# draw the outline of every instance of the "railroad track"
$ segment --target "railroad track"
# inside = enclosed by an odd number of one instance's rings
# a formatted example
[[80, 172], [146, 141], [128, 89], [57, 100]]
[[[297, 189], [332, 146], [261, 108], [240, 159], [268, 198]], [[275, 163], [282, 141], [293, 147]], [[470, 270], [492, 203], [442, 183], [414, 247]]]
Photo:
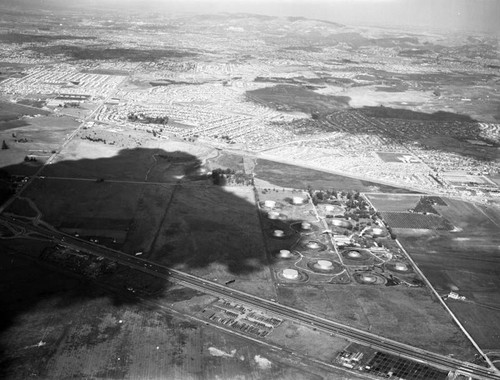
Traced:
[[42, 235], [60, 244], [94, 255], [107, 258], [121, 264], [164, 279], [175, 280], [184, 284], [189, 287], [194, 288], [221, 298], [230, 299], [251, 307], [259, 309], [290, 320], [304, 324], [333, 335], [337, 335], [372, 347], [378, 350], [399, 356], [440, 369], [447, 370], [459, 371], [476, 379], [495, 379], [500, 380], [500, 374], [492, 370], [470, 363], [465, 362], [398, 342], [300, 310], [290, 307], [247, 293], [161, 265], [151, 261], [82, 240], [58, 231], [46, 229], [6, 215], [0, 215], [0, 222]]

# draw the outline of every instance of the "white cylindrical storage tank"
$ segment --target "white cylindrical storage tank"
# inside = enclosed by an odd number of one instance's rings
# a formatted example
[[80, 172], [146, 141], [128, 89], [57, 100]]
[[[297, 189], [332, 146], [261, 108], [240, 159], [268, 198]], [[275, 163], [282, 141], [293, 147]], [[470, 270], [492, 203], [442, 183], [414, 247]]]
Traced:
[[408, 266], [404, 263], [396, 263], [394, 267], [396, 270], [401, 271], [406, 271], [408, 270]]
[[288, 250], [287, 250], [284, 249], [279, 251], [279, 256], [283, 258], [287, 258], [291, 257], [291, 252]]
[[283, 275], [285, 278], [293, 280], [298, 278], [299, 276], [299, 274], [297, 270], [293, 269], [284, 269], [283, 271]]
[[284, 231], [280, 230], [274, 230], [273, 232], [273, 236], [278, 237], [283, 237], [284, 235]]
[[304, 203], [304, 199], [303, 197], [295, 196], [292, 199], [292, 203], [295, 205], [302, 205]]
[[274, 208], [276, 204], [276, 202], [272, 200], [267, 200], [264, 202], [264, 206], [270, 208]]
[[317, 265], [318, 263], [319, 268], [326, 270], [329, 270], [333, 268], [333, 263], [331, 261], [325, 260], [318, 260]]
[[320, 246], [318, 242], [314, 241], [309, 241], [306, 245], [308, 248], [312, 249], [316, 249], [320, 248]]
[[362, 280], [367, 283], [372, 283], [376, 282], [377, 278], [377, 277], [371, 274], [362, 274], [361, 277]]
[[347, 255], [348, 257], [355, 258], [359, 258], [361, 255], [359, 251], [352, 250], [354, 251], [349, 251]]
[[311, 223], [305, 221], [301, 223], [301, 229], [306, 230], [310, 230], [312, 228]]
[[279, 217], [279, 213], [275, 211], [272, 211], [268, 212], [268, 218], [271, 219], [278, 219]]

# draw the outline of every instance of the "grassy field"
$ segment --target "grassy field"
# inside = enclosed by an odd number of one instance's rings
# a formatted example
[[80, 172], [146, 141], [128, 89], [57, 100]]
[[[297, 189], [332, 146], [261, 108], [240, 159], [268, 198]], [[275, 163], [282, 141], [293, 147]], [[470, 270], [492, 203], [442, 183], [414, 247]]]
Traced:
[[[50, 378], [72, 378], [223, 379], [259, 379], [263, 378], [319, 380], [331, 375], [339, 379], [354, 379], [341, 371], [325, 371], [296, 361], [296, 357], [269, 349], [211, 327], [176, 316], [141, 301], [99, 288], [80, 278], [57, 271], [26, 258], [16, 250], [35, 252], [33, 248], [41, 245], [19, 240], [15, 244], [12, 240], [7, 247], [1, 240], [0, 267], [0, 289], [2, 313], [0, 320], [0, 375], [3, 379]], [[289, 326], [273, 338], [273, 344], [288, 344], [295, 351], [327, 359], [331, 354], [332, 347], [336, 351], [345, 346], [347, 342], [298, 326]], [[201, 306], [214, 299], [190, 289], [174, 286], [163, 293], [156, 295], [154, 300], [195, 315]], [[305, 341], [312, 346], [310, 350], [303, 346]], [[110, 276], [109, 283], [116, 286]]]
[[[67, 145], [52, 165], [45, 167], [43, 174], [49, 176], [80, 178], [101, 178], [110, 180], [160, 182], [176, 182], [184, 176], [192, 174], [201, 163], [205, 156], [211, 149], [199, 148], [186, 144], [168, 141], [164, 142], [148, 140], [146, 137], [136, 134], [138, 144], [133, 148], [125, 148], [115, 145], [89, 141], [76, 138]], [[143, 144], [148, 147], [139, 147]]]
[[437, 301], [432, 299], [429, 293], [425, 288], [413, 289], [378, 286], [353, 285], [337, 285], [325, 287], [317, 287], [305, 286], [290, 288], [278, 287], [280, 302], [310, 312], [327, 317], [345, 324], [378, 334], [391, 339], [442, 354], [453, 354], [457, 357], [473, 361], [475, 350]]
[[[20, 379], [28, 377], [31, 373], [36, 372], [45, 361], [47, 355], [55, 351], [49, 346], [42, 346], [38, 348], [24, 349], [28, 346], [35, 345], [42, 339], [48, 339], [51, 332], [57, 329], [42, 329], [36, 318], [32, 320], [26, 315], [43, 302], [44, 299], [54, 297], [66, 291], [80, 286], [80, 280], [56, 272], [48, 271], [42, 267], [33, 264], [31, 260], [23, 257], [20, 253], [29, 253], [34, 259], [48, 244], [36, 240], [28, 241], [10, 240], [8, 242], [0, 241], [0, 307], [2, 311], [0, 318], [0, 377], [5, 378], [11, 377]], [[59, 322], [57, 310], [53, 309], [53, 323]]]
[[50, 114], [50, 112], [43, 110], [37, 109], [19, 104], [8, 102], [0, 101], [0, 131], [5, 129], [1, 124], [8, 121], [15, 120], [25, 115], [33, 116], [34, 115], [44, 115], [46, 116]]
[[248, 187], [223, 188], [214, 186], [197, 186], [181, 185], [176, 189], [172, 203], [159, 230], [151, 256], [154, 260], [203, 277], [221, 282], [236, 280], [231, 286], [265, 297], [274, 298], [274, 291], [269, 272], [264, 243], [252, 189]]
[[222, 168], [223, 169], [231, 169], [236, 171], [240, 170], [244, 171], [243, 157], [238, 155], [225, 152], [220, 152], [216, 158], [209, 160], [210, 165], [210, 169]]
[[[500, 319], [500, 309], [494, 309], [480, 305], [452, 300], [448, 300], [447, 304], [456, 315], [459, 316], [463, 324], [466, 329], [485, 352], [494, 351], [498, 351], [500, 347], [498, 343], [500, 340], [500, 333], [498, 327], [498, 322]], [[498, 305], [498, 297], [495, 305]]]
[[10, 44], [35, 43], [47, 43], [52, 41], [63, 40], [93, 40], [97, 37], [73, 36], [69, 35], [43, 34], [32, 34], [22, 33], [11, 32], [0, 34], [0, 42]]
[[197, 53], [179, 50], [159, 49], [145, 49], [123, 48], [110, 48], [109, 45], [103, 46], [51, 45], [41, 45], [31, 48], [34, 50], [45, 55], [51, 56], [57, 54], [63, 54], [70, 58], [78, 60], [109, 60], [111, 59], [126, 60], [133, 62], [142, 62], [152, 60], [173, 58], [194, 57]]
[[95, 229], [104, 228], [110, 228], [114, 225], [120, 228], [124, 227], [133, 216], [143, 185], [137, 184], [126, 184], [106, 182], [100, 183], [93, 181], [79, 181], [52, 179], [36, 179], [24, 195], [34, 201], [41, 212], [44, 220], [57, 227], [77, 225], [91, 227]]
[[300, 352], [306, 349], [308, 354], [320, 360], [327, 362], [332, 362], [339, 351], [341, 351], [350, 343], [346, 340], [338, 337], [333, 337], [328, 334], [313, 329], [308, 327], [289, 322], [285, 322], [273, 331], [269, 338], [272, 342], [286, 347], [290, 350]]
[[127, 252], [132, 253], [149, 249], [167, 207], [172, 191], [172, 186], [134, 183], [122, 183], [50, 179], [37, 179], [27, 190], [24, 195], [34, 201], [42, 214], [42, 219], [55, 227], [71, 233], [78, 231], [80, 237], [92, 237], [96, 238], [115, 237], [117, 241], [113, 248], [122, 249]]
[[[45, 168], [44, 175], [50, 176], [88, 178], [100, 178], [117, 180], [161, 182], [175, 182], [182, 176], [188, 173], [189, 169], [198, 161], [197, 157], [182, 153], [182, 160], [174, 161], [164, 157], [170, 153], [159, 149], [138, 148], [134, 149], [123, 149], [113, 146], [85, 141], [76, 141], [69, 144], [75, 146], [75, 150], [68, 149], [58, 158], [58, 162]], [[86, 156], [82, 157], [78, 152], [83, 151]]]
[[[431, 149], [440, 150], [445, 152], [458, 153], [465, 156], [470, 156], [483, 161], [494, 161], [498, 159], [498, 146], [479, 146], [462, 139], [462, 140], [448, 136], [431, 136], [433, 137], [419, 139], [420, 142]], [[473, 124], [469, 123], [470, 127], [466, 129], [470, 131], [475, 131], [473, 136], [480, 136], [480, 132], [477, 127], [477, 124]]]
[[[494, 224], [477, 206], [466, 202], [445, 198], [446, 206], [435, 206], [442, 215], [461, 230], [452, 232], [446, 231], [434, 231], [424, 237], [411, 234], [406, 235], [402, 229], [398, 231], [399, 239], [403, 245], [439, 293], [447, 294], [451, 290], [465, 296], [472, 302], [461, 305], [452, 300], [453, 309], [460, 320], [468, 326], [473, 337], [481, 347], [498, 348], [500, 329], [490, 321], [498, 320], [498, 304], [500, 300], [500, 260], [498, 254], [500, 239], [498, 235], [498, 225]], [[495, 213], [491, 208], [490, 213]]]
[[437, 121], [452, 121], [473, 122], [474, 120], [468, 116], [444, 111], [440, 111], [432, 113], [427, 113], [403, 109], [399, 109], [380, 106], [382, 107], [363, 107], [360, 111], [369, 117], [388, 118], [394, 118], [406, 120], [414, 120]]
[[[5, 140], [10, 149], [0, 151], [0, 167], [2, 167], [12, 174], [27, 175], [33, 174], [44, 161], [57, 149], [64, 140], [66, 136], [78, 127], [78, 123], [74, 120], [68, 117], [41, 116], [33, 118], [20, 120], [22, 124], [11, 129], [0, 132], [0, 140]], [[37, 162], [25, 162], [24, 158], [29, 155], [35, 157]]]
[[255, 90], [247, 91], [246, 94], [248, 100], [256, 102], [278, 110], [287, 111], [298, 111], [306, 113], [319, 112], [323, 112], [347, 108], [349, 103], [350, 98], [346, 96], [332, 96], [322, 95], [301, 86], [287, 85], [280, 84], [272, 87], [268, 87]]
[[372, 190], [373, 186], [377, 186], [379, 192], [392, 193], [396, 192], [401, 193], [411, 192], [407, 190], [381, 184], [357, 179], [344, 176], [301, 167], [262, 159], [258, 159], [255, 168], [255, 173], [256, 177], [276, 185], [277, 186], [304, 189], [309, 185], [316, 189], [353, 190], [363, 192], [368, 192]]
[[370, 201], [377, 210], [381, 212], [405, 212], [409, 210], [414, 208], [418, 203], [420, 199], [421, 195], [394, 194], [368, 194], [367, 196]]
[[20, 199], [18, 198], [8, 207], [7, 212], [22, 216], [29, 217], [36, 217], [37, 213], [26, 199]]
[[382, 212], [383, 219], [390, 227], [406, 229], [421, 229], [444, 230], [452, 230], [453, 226], [445, 219], [438, 215], [426, 214], [426, 215], [414, 213], [396, 212]]
[[[162, 166], [152, 178], [167, 180], [179, 180], [172, 174], [186, 169], [182, 166], [194, 162], [191, 155], [177, 154], [182, 159], [162, 158], [166, 165], [157, 164], [153, 159], [147, 163], [145, 157], [151, 157], [151, 150], [145, 150], [125, 151], [125, 158], [115, 156], [93, 160], [62, 161], [47, 167], [44, 176], [56, 173], [70, 175], [81, 174], [84, 169], [94, 172], [87, 177], [100, 177], [108, 173], [121, 181], [70, 180], [46, 178], [35, 180], [24, 195], [34, 201], [42, 214], [43, 220], [68, 233], [77, 233], [83, 238], [97, 238], [100, 243], [131, 253], [142, 251], [146, 255], [151, 253], [153, 259], [220, 281], [238, 280], [233, 286], [246, 290], [250, 287], [258, 294], [271, 298], [275, 296], [270, 276], [253, 190], [248, 187], [221, 188], [208, 184], [197, 184], [188, 182], [174, 190], [174, 183], [162, 185], [122, 181], [145, 175], [147, 165]], [[131, 171], [123, 173], [120, 169], [125, 167]], [[91, 161], [99, 162], [92, 166]], [[161, 151], [153, 150], [154, 154]]]

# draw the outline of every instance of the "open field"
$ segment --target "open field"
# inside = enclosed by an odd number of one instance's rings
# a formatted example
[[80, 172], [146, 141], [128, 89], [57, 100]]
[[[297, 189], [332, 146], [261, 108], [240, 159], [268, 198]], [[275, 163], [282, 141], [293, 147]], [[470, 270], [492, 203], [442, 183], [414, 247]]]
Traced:
[[318, 112], [322, 112], [340, 109], [347, 108], [350, 98], [345, 96], [329, 96], [317, 94], [315, 92], [300, 86], [284, 85], [275, 85], [277, 86], [264, 88], [246, 92], [247, 99], [267, 106], [274, 109], [284, 111], [297, 111], [307, 113]]
[[[447, 300], [459, 319], [464, 323], [480, 347], [489, 348], [498, 348], [500, 331], [497, 324], [491, 322], [498, 319], [498, 303], [500, 299], [499, 288], [500, 269], [498, 253], [500, 242], [498, 235], [498, 227], [479, 210], [475, 205], [461, 201], [445, 198], [446, 206], [436, 206], [440, 213], [450, 221], [454, 226], [459, 227], [460, 231], [435, 231], [424, 236], [406, 235], [403, 229], [398, 230], [399, 239], [403, 245], [439, 293], [444, 294], [453, 291], [465, 296], [467, 300], [463, 305], [451, 300]], [[491, 209], [492, 214], [498, 214]]]
[[377, 210], [381, 212], [406, 212], [410, 209], [413, 209], [418, 203], [422, 195], [396, 194], [376, 194], [370, 193], [366, 195], [370, 201]]
[[[336, 254], [327, 236], [321, 233], [323, 225], [316, 220], [313, 205], [309, 202], [303, 205], [291, 205], [289, 201], [292, 196], [306, 196], [304, 194], [288, 191], [272, 191], [263, 189], [258, 192], [262, 209], [263, 226], [268, 249], [275, 270], [279, 302], [305, 310], [402, 342], [444, 354], [452, 354], [467, 360], [473, 360], [476, 352], [441, 305], [425, 287], [390, 286], [389, 279], [393, 278], [390, 271], [395, 262], [405, 262], [396, 246], [385, 240], [377, 240], [378, 245], [392, 248], [390, 253], [381, 254], [378, 258], [367, 250], [357, 248], [364, 259], [348, 259], [341, 248], [341, 257]], [[405, 273], [392, 272], [399, 280], [409, 285], [415, 280], [421, 282], [412, 270]], [[288, 280], [280, 276], [282, 270], [291, 268], [305, 274], [294, 280]], [[313, 265], [318, 259], [330, 261], [334, 267], [330, 270], [317, 271]], [[297, 221], [306, 221], [311, 223], [309, 232], [295, 226]], [[362, 273], [368, 273], [378, 280], [372, 283], [362, 282]], [[302, 242], [315, 241], [325, 249], [311, 249]], [[289, 250], [291, 254], [289, 258], [283, 258], [276, 254], [281, 249]], [[284, 232], [283, 238], [277, 238], [271, 233], [278, 228]], [[265, 207], [265, 201], [276, 201], [274, 208]], [[266, 215], [271, 209], [277, 215], [271, 219]], [[419, 197], [412, 196], [413, 202], [417, 203]], [[393, 198], [394, 194], [388, 194], [386, 198]], [[422, 329], [426, 330], [427, 334], [422, 334]]]
[[432, 299], [430, 294], [425, 288], [411, 289], [380, 286], [339, 285], [324, 287], [313, 287], [304, 285], [299, 287], [278, 287], [280, 302], [290, 306], [316, 313], [340, 322], [389, 338], [418, 347], [447, 355], [452, 354], [459, 358], [470, 361], [474, 359], [476, 351], [447, 314], [438, 301]]
[[[0, 373], [3, 379], [23, 379], [35, 376], [43, 378], [150, 378], [231, 379], [239, 377], [289, 379], [320, 380], [324, 375], [321, 370], [292, 362], [286, 357], [243, 339], [226, 334], [217, 329], [174, 316], [131, 299], [92, 286], [86, 281], [49, 270], [17, 255], [9, 255], [4, 250], [1, 255], [2, 310], [0, 342]], [[170, 303], [188, 302], [194, 295], [190, 292], [181, 293], [179, 289], [164, 297], [164, 301]], [[290, 332], [292, 338], [301, 334], [301, 327]], [[340, 370], [337, 378], [347, 379]], [[14, 285], [17, 292], [11, 292]]]
[[[68, 117], [41, 116], [39, 117], [21, 119], [22, 125], [17, 125], [4, 131], [0, 132], [0, 140], [4, 140], [10, 149], [0, 151], [0, 165], [11, 174], [22, 175], [29, 175], [34, 173], [38, 169], [42, 162], [46, 161], [59, 147], [66, 137], [66, 136], [77, 128], [79, 123]], [[35, 158], [36, 161], [24, 162], [27, 156]]]
[[306, 346], [307, 354], [327, 362], [333, 362], [335, 355], [347, 346], [350, 342], [338, 337], [333, 337], [308, 327], [295, 324], [290, 322], [286, 322], [278, 327], [269, 338], [269, 340], [285, 347], [293, 351], [302, 351]]
[[94, 37], [74, 36], [68, 35], [40, 34], [35, 34], [19, 33], [12, 32], [8, 33], [4, 33], [0, 34], [0, 42], [3, 43], [19, 44], [26, 43], [46, 43], [51, 41], [64, 40], [90, 40], [97, 39]]
[[210, 169], [215, 169], [219, 168], [224, 169], [231, 169], [237, 171], [239, 170], [244, 171], [244, 158], [238, 155], [225, 152], [219, 152], [218, 156], [214, 158], [209, 160], [210, 164]]
[[473, 122], [474, 120], [465, 115], [461, 115], [449, 112], [441, 111], [430, 114], [422, 112], [413, 111], [405, 109], [397, 109], [386, 107], [364, 107], [359, 111], [366, 115], [366, 116], [380, 118], [391, 118], [407, 120], [415, 120], [438, 121], [452, 121]]
[[94, 141], [83, 139], [75, 139], [70, 142], [52, 164], [44, 168], [43, 175], [50, 176], [80, 178], [101, 178], [111, 180], [158, 182], [166, 182], [171, 183], [176, 182], [185, 176], [192, 175], [211, 151], [209, 148], [197, 147], [180, 142], [170, 141], [151, 141], [142, 133], [136, 133], [136, 138], [139, 143], [136, 147], [127, 149], [114, 144], [107, 144], [100, 141]]
[[233, 187], [223, 188], [215, 186], [191, 186], [187, 185], [178, 185], [175, 191], [172, 202], [159, 229], [156, 241], [151, 251], [151, 259], [187, 272], [223, 283], [228, 281], [235, 280], [231, 287], [269, 298], [275, 297], [273, 285], [270, 276], [262, 233], [255, 203], [253, 189], [249, 187]]
[[38, 115], [42, 115], [46, 116], [51, 113], [47, 111], [24, 106], [16, 103], [0, 101], [0, 130], [8, 129], [4, 125], [4, 123], [10, 121], [15, 120], [27, 115], [30, 116]]
[[[499, 347], [500, 333], [498, 330], [498, 322], [500, 319], [500, 308], [493, 309], [490, 307], [478, 304], [452, 300], [448, 300], [447, 303], [450, 308], [461, 320], [465, 328], [479, 345], [486, 353], [493, 351], [498, 351]], [[499, 297], [495, 301], [495, 305], [499, 305]]]
[[[499, 278], [498, 251], [500, 240], [497, 236], [499, 215], [498, 211], [458, 200], [443, 198], [444, 203], [433, 206], [437, 211], [459, 230], [455, 231], [436, 230], [428, 231], [424, 234], [402, 228], [398, 225], [388, 224], [396, 228], [400, 241], [439, 293], [443, 295], [453, 291], [468, 298], [466, 302], [450, 300], [446, 301], [456, 315], [480, 346], [485, 349], [498, 349], [498, 344], [500, 331], [494, 321], [498, 320], [498, 302], [500, 302], [500, 294], [497, 290], [500, 286]], [[370, 194], [369, 198], [378, 210], [388, 210], [401, 211], [406, 208], [415, 207], [417, 198], [408, 196]]]
[[398, 212], [382, 212], [383, 219], [391, 228], [406, 229], [420, 229], [443, 230], [452, 230], [453, 226], [445, 219], [438, 215], [426, 214], [426, 215], [414, 213]]
[[109, 46], [103, 46], [99, 47], [95, 46], [57, 45], [43, 46], [35, 47], [34, 50], [47, 56], [51, 56], [55, 54], [63, 54], [72, 59], [81, 60], [112, 60], [110, 59], [126, 60], [134, 62], [142, 62], [146, 60], [152, 60], [166, 58], [179, 58], [196, 56], [197, 54], [189, 51], [162, 49], [144, 49], [122, 48], [109, 48]]
[[[34, 201], [42, 215], [42, 219], [62, 231], [72, 234], [77, 234], [84, 238], [98, 239], [103, 244], [132, 253], [148, 250], [151, 244], [165, 212], [173, 190], [172, 186], [164, 185], [142, 184], [131, 184], [104, 182], [49, 179], [37, 179], [23, 195]], [[74, 202], [77, 197], [79, 202]]]
[[316, 189], [356, 190], [362, 192], [375, 190], [382, 192], [391, 193], [397, 192], [402, 193], [411, 191], [386, 185], [362, 180], [301, 167], [262, 159], [258, 159], [255, 168], [255, 174], [257, 178], [262, 179], [279, 187], [284, 187], [304, 189], [309, 185]]

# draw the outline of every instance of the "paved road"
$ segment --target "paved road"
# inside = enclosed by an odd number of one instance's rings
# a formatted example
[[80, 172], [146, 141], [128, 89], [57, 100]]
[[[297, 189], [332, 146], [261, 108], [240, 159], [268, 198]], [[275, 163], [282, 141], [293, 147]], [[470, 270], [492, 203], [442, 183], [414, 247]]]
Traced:
[[88, 242], [60, 232], [33, 225], [24, 221], [5, 215], [0, 215], [0, 222], [29, 231], [36, 232], [45, 236], [60, 244], [95, 255], [107, 258], [121, 264], [164, 279], [179, 281], [189, 287], [226, 299], [231, 299], [243, 304], [269, 312], [277, 316], [308, 325], [331, 334], [341, 336], [360, 343], [371, 346], [379, 350], [397, 355], [444, 370], [458, 370], [477, 379], [500, 379], [500, 374], [491, 370], [442, 355], [417, 348], [401, 343], [364, 331], [299, 310], [253, 295], [201, 278], [128, 254]]

